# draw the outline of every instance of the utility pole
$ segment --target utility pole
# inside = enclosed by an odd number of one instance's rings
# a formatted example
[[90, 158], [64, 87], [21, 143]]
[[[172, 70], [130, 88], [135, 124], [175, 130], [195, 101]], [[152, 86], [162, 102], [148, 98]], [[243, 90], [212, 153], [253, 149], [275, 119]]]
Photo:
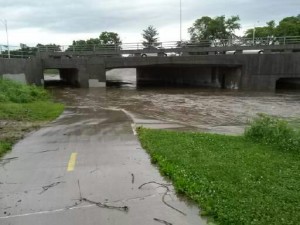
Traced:
[[255, 45], [255, 26], [254, 24], [253, 33], [253, 45]]
[[255, 36], [256, 28], [256, 24], [257, 24], [260, 22], [258, 20], [257, 22], [255, 25], [254, 23], [253, 34], [253, 45], [255, 45]]
[[182, 40], [182, 7], [181, 0], [180, 1], [180, 43]]
[[2, 21], [5, 27], [6, 33], [7, 45], [8, 55], [9, 60], [10, 58], [10, 53], [9, 44], [8, 33], [7, 24], [7, 20], [5, 19], [3, 20]]

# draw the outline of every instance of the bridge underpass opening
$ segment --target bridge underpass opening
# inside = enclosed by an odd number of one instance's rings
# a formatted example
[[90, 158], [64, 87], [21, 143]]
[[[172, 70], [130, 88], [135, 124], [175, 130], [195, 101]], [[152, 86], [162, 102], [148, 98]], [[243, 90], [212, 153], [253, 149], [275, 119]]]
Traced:
[[121, 87], [136, 87], [136, 69], [134, 68], [122, 68], [120, 69], [115, 69], [107, 70], [106, 73], [106, 86]]
[[157, 66], [137, 67], [137, 86], [185, 86], [196, 87], [211, 88], [234, 89], [239, 89], [242, 72], [242, 66], [230, 66], [208, 65], [175, 65], [177, 66], [169, 65], [160, 65], [162, 66]]
[[44, 85], [45, 87], [50, 86], [62, 86], [79, 87], [78, 76], [78, 69], [74, 68], [61, 69], [51, 68], [49, 69], [44, 69], [43, 73], [44, 77]]
[[276, 89], [279, 90], [300, 90], [300, 78], [281, 78], [276, 81]]

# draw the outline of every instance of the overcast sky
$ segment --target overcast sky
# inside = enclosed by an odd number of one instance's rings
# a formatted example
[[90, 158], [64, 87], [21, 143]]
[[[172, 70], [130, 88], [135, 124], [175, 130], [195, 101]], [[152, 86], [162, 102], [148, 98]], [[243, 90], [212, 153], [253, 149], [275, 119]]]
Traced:
[[[117, 32], [124, 43], [137, 42], [142, 41], [141, 33], [148, 25], [152, 25], [158, 30], [160, 41], [174, 41], [179, 40], [180, 36], [179, 26], [180, 22], [180, 0], [64, 0], [0, 0], [0, 20], [6, 19], [8, 26], [9, 41], [11, 45], [19, 45], [19, 43], [24, 43], [31, 46], [40, 43], [44, 44], [53, 43], [64, 45], [72, 44], [72, 40], [94, 38], [98, 37], [101, 32], [106, 31]], [[238, 34], [242, 34], [245, 29], [251, 28], [255, 25], [262, 26], [268, 21], [273, 20], [278, 21], [283, 18], [289, 16], [295, 16], [300, 14], [300, 0], [199, 0], [182, 0], [182, 33], [183, 39], [190, 39], [187, 30], [197, 18], [204, 16], [209, 16], [213, 17], [223, 15], [227, 17], [234, 15], [239, 15], [241, 20], [242, 29]], [[0, 28], [0, 44], [6, 44], [6, 36], [5, 27], [2, 21]]]

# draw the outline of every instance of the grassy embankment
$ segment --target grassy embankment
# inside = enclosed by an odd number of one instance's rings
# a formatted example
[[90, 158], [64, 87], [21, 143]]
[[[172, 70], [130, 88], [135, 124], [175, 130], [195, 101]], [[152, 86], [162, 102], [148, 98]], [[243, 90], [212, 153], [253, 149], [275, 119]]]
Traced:
[[4, 79], [0, 79], [0, 157], [11, 149], [12, 145], [18, 140], [22, 138], [25, 133], [36, 128], [45, 123], [54, 119], [61, 114], [64, 108], [63, 104], [54, 103], [46, 90], [33, 86], [25, 85]]
[[142, 145], [151, 156], [153, 162], [158, 164], [161, 173], [171, 179], [178, 193], [182, 193], [195, 201], [202, 210], [201, 214], [208, 216], [214, 224], [229, 225], [246, 225], [250, 224], [273, 225], [300, 224], [300, 143], [299, 132], [290, 128], [286, 122], [266, 116], [262, 116], [252, 122], [252, 123], [243, 136], [233, 136], [203, 133], [177, 132], [139, 128], [138, 133]]

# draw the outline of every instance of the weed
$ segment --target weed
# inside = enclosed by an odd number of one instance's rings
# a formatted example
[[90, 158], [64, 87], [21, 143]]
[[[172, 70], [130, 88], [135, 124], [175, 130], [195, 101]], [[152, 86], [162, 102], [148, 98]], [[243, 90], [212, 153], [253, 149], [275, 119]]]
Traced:
[[259, 116], [253, 120], [250, 124], [249, 128], [245, 129], [245, 137], [253, 141], [262, 142], [260, 143], [271, 145], [275, 148], [284, 151], [296, 151], [300, 152], [300, 142], [299, 133], [292, 128], [288, 123], [288, 122], [278, 118], [263, 114], [259, 114]]

